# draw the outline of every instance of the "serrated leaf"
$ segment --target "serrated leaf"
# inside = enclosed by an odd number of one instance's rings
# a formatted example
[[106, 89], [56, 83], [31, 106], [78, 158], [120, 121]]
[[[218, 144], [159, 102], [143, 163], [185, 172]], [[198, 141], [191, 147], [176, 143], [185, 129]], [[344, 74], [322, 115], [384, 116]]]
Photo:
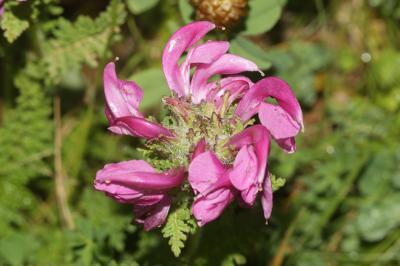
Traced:
[[237, 37], [231, 41], [230, 51], [234, 54], [240, 55], [241, 56], [252, 61], [257, 64], [260, 69], [266, 70], [271, 67], [271, 63], [265, 52], [258, 46], [244, 37], [239, 36]]
[[182, 206], [177, 209], [169, 215], [167, 222], [162, 230], [163, 235], [165, 238], [169, 238], [168, 244], [169, 244], [173, 253], [175, 257], [179, 257], [187, 239], [187, 235], [193, 232], [193, 224], [191, 221], [191, 215], [190, 210], [186, 207]]
[[43, 48], [46, 52], [40, 60], [46, 76], [46, 81], [52, 84], [60, 82], [65, 74], [73, 69], [79, 69], [84, 63], [95, 68], [98, 64], [99, 60], [105, 53], [113, 36], [116, 36], [119, 31], [119, 27], [125, 20], [126, 14], [124, 4], [117, 0], [111, 1], [106, 10], [99, 15], [96, 19], [92, 19], [86, 16], [79, 16], [77, 20], [73, 23], [63, 18], [59, 19], [56, 23], [52, 33], [56, 37], [45, 43]]
[[129, 10], [130, 11], [134, 14], [136, 15], [144, 12], [152, 8], [158, 4], [159, 0], [126, 0], [126, 3]]
[[248, 17], [245, 22], [245, 29], [241, 34], [248, 35], [255, 35], [263, 33], [271, 29], [276, 23], [279, 19], [281, 14], [283, 4], [284, 4], [282, 0], [253, 0], [249, 2], [249, 13]]
[[15, 41], [29, 26], [29, 22], [25, 20], [20, 19], [10, 12], [6, 12], [2, 15], [1, 22], [1, 27], [4, 31], [4, 35], [9, 43], [11, 43]]
[[284, 178], [279, 177], [279, 178], [274, 175], [270, 174], [271, 181], [272, 187], [272, 189], [274, 192], [278, 190], [285, 185], [286, 181], [286, 179]]

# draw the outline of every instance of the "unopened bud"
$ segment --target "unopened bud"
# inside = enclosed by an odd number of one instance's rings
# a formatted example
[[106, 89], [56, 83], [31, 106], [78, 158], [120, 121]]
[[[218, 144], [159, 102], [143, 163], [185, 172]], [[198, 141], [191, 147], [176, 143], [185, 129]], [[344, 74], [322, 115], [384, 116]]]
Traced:
[[196, 9], [196, 15], [197, 19], [202, 20], [208, 20], [214, 22], [218, 26], [224, 29], [225, 27], [229, 29], [237, 25], [241, 20], [241, 19], [247, 15], [248, 5], [248, 0], [191, 0], [192, 4]]

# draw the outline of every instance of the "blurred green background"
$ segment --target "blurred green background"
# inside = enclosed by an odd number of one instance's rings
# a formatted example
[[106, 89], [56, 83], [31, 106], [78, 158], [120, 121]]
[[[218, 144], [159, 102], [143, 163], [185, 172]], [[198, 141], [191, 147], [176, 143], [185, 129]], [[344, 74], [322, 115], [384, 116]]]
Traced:
[[235, 205], [226, 210], [219, 220], [206, 226], [200, 238], [189, 237], [180, 257], [176, 259], [159, 230], [144, 232], [141, 226], [132, 223], [131, 206], [117, 204], [92, 188], [95, 172], [105, 164], [140, 157], [137, 148], [143, 144], [135, 138], [111, 135], [106, 129], [107, 125], [103, 111], [102, 72], [104, 64], [119, 57], [118, 72], [121, 78], [132, 79], [141, 85], [145, 93], [141, 109], [147, 113], [161, 119], [160, 98], [169, 94], [161, 69], [160, 57], [166, 41], [176, 29], [195, 18], [195, 10], [187, 0], [86, 0], [30, 0], [23, 2], [9, 0], [2, 4], [6, 11], [0, 18], [1, 33], [0, 42], [0, 265], [299, 265], [400, 265], [400, 4], [400, 0], [307, 0], [250, 0], [248, 12], [238, 27], [207, 37], [231, 40], [231, 51], [255, 61], [267, 75], [277, 75], [288, 81], [300, 99], [305, 116], [305, 132], [298, 137], [298, 151], [292, 155], [284, 154], [276, 145], [272, 147], [270, 171], [275, 175], [286, 179], [286, 184], [274, 194], [274, 210], [269, 224], [265, 226], [260, 206], [250, 209], [242, 209]]

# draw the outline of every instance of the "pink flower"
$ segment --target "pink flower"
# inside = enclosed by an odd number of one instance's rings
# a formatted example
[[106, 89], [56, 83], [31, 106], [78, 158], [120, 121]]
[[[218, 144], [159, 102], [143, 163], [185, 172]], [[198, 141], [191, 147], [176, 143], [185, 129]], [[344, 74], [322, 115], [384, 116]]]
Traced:
[[[279, 145], [289, 152], [295, 152], [294, 138], [303, 126], [302, 114], [299, 103], [288, 85], [283, 81], [274, 77], [265, 78], [255, 83], [246, 77], [237, 74], [247, 71], [259, 71], [257, 65], [247, 59], [228, 53], [230, 43], [222, 41], [209, 41], [197, 44], [216, 25], [205, 21], [190, 23], [175, 32], [167, 43], [162, 56], [162, 64], [166, 80], [172, 93], [172, 97], [165, 97], [162, 102], [170, 114], [162, 125], [147, 119], [138, 109], [144, 92], [136, 83], [117, 79], [114, 62], [106, 65], [104, 72], [105, 112], [110, 125], [109, 130], [116, 134], [130, 135], [147, 139], [146, 147], [156, 160], [172, 165], [159, 172], [143, 160], [136, 160], [107, 165], [96, 174], [95, 188], [104, 192], [118, 202], [132, 204], [136, 221], [143, 224], [147, 231], [164, 223], [171, 205], [171, 190], [182, 185], [187, 174], [192, 191], [184, 189], [179, 191], [178, 195], [186, 194], [185, 198], [193, 196], [192, 212], [200, 227], [218, 218], [235, 197], [249, 207], [253, 206], [258, 195], [260, 195], [265, 219], [269, 220], [272, 209], [272, 186], [267, 167], [271, 138], [275, 139]], [[262, 124], [251, 125], [250, 119], [257, 113]], [[277, 100], [277, 106], [264, 101], [268, 96]], [[222, 79], [209, 81], [217, 75], [224, 75]], [[186, 51], [186, 59], [180, 60]]]
[[105, 112], [110, 125], [109, 130], [116, 134], [122, 134], [136, 136], [151, 139], [158, 138], [163, 136], [168, 137], [173, 137], [173, 134], [165, 128], [158, 124], [149, 121], [143, 118], [143, 114], [139, 112], [139, 105], [142, 99], [143, 93], [142, 89], [133, 81], [126, 81], [118, 79], [115, 72], [115, 64], [111, 62], [107, 64], [104, 70], [104, 91], [106, 102]]
[[213, 152], [208, 151], [197, 156], [191, 163], [189, 167], [189, 174], [188, 179], [191, 186], [197, 195], [192, 206], [193, 215], [197, 220], [200, 227], [207, 223], [218, 218], [225, 208], [233, 201], [234, 197], [235, 191], [229, 180], [229, 169], [225, 167]]
[[122, 203], [126, 203], [133, 204], [137, 222], [144, 223], [145, 230], [149, 230], [159, 226], [164, 223], [166, 217], [170, 206], [170, 200], [168, 194], [169, 190], [180, 185], [184, 177], [184, 169], [178, 169], [170, 171], [166, 173], [157, 173], [154, 168], [144, 161], [140, 160], [133, 160], [123, 162], [105, 165], [103, 169], [99, 170], [96, 175], [95, 184], [95, 188], [100, 191], [104, 191], [109, 196]]
[[260, 125], [254, 125], [244, 130], [231, 138], [229, 144], [238, 149], [240, 149], [235, 159], [232, 170], [229, 175], [232, 185], [241, 192], [241, 196], [243, 201], [251, 207], [254, 203], [259, 192], [262, 192], [262, 204], [264, 212], [264, 216], [267, 222], [271, 214], [272, 206], [272, 187], [267, 168], [267, 164], [270, 147], [270, 141], [267, 129]]
[[[204, 21], [189, 24], [183, 27], [173, 34], [167, 43], [163, 53], [162, 61], [165, 76], [170, 89], [180, 97], [184, 96], [191, 98], [192, 102], [197, 104], [206, 99], [209, 101], [213, 100], [208, 95], [215, 86], [215, 83], [208, 83], [208, 80], [215, 75], [226, 75], [237, 74], [246, 71], [259, 71], [257, 65], [250, 61], [241, 57], [227, 53], [229, 46], [229, 42], [219, 41], [211, 41], [195, 46], [194, 45], [211, 30], [215, 28], [214, 24]], [[186, 50], [188, 50], [186, 59], [179, 65], [178, 63], [181, 57]], [[196, 70], [190, 80], [190, 67], [196, 67]], [[222, 79], [221, 83], [225, 84], [233, 80], [229, 78], [226, 80]], [[247, 78], [241, 77], [238, 82], [249, 81]]]
[[[292, 154], [296, 149], [294, 137], [298, 134], [303, 127], [303, 118], [300, 105], [288, 84], [280, 79], [275, 77], [269, 77], [261, 80], [252, 86], [247, 94], [240, 101], [236, 110], [236, 114], [245, 122], [258, 112], [258, 114], [262, 125], [266, 127], [272, 136], [283, 149]], [[279, 105], [274, 105], [263, 101], [267, 97], [275, 98]]]
[[197, 156], [191, 163], [189, 167], [189, 175], [188, 180], [196, 194], [192, 209], [195, 217], [198, 221], [199, 227], [217, 218], [229, 204], [233, 201], [235, 194], [239, 192], [244, 203], [250, 206], [254, 205], [258, 193], [262, 191], [261, 200], [264, 212], [264, 217], [268, 222], [272, 209], [272, 189], [269, 175], [265, 178], [269, 149], [269, 143], [268, 132], [262, 125], [256, 125], [246, 129], [240, 133], [232, 137], [229, 144], [240, 150], [238, 152], [233, 165], [224, 165], [213, 152], [208, 151]]

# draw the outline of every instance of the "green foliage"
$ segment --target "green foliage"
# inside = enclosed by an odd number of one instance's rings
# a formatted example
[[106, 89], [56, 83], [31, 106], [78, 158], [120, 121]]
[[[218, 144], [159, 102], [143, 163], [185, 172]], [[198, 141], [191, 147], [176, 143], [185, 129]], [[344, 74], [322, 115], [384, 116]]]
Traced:
[[7, 114], [6, 118], [0, 131], [2, 136], [0, 142], [4, 152], [1, 153], [0, 161], [3, 166], [0, 171], [1, 174], [7, 176], [13, 176], [13, 179], [23, 182], [27, 182], [29, 178], [41, 174], [47, 174], [51, 173], [42, 159], [52, 154], [52, 139], [53, 125], [50, 118], [51, 110], [49, 106], [49, 101], [44, 94], [37, 82], [28, 78], [23, 73], [15, 79], [15, 86], [19, 89], [20, 95], [17, 100], [17, 106]]
[[269, 58], [263, 50], [252, 42], [245, 38], [240, 36], [238, 36], [231, 41], [230, 52], [234, 54], [237, 54], [252, 61], [258, 65], [260, 69], [265, 70], [269, 69], [271, 67], [271, 63]]
[[72, 264], [85, 265], [93, 265], [97, 263], [103, 264], [109, 262], [111, 256], [117, 252], [122, 252], [125, 247], [126, 232], [133, 233], [136, 229], [134, 225], [129, 226], [130, 216], [125, 214], [118, 214], [114, 210], [115, 204], [101, 194], [91, 190], [86, 190], [82, 198], [80, 208], [84, 216], [77, 218], [77, 228], [73, 231], [67, 233], [69, 247], [76, 251], [70, 259]]
[[65, 163], [66, 172], [72, 177], [76, 177], [81, 167], [85, 153], [88, 139], [90, 132], [90, 128], [93, 122], [94, 118], [93, 119], [94, 114], [91, 110], [87, 110], [82, 116], [78, 125], [72, 129], [72, 131], [65, 140], [65, 144], [63, 148], [63, 155]]
[[328, 50], [323, 46], [315, 44], [295, 41], [296, 42], [290, 42], [288, 49], [273, 49], [268, 51], [265, 56], [267, 58], [272, 62], [272, 64], [276, 69], [277, 75], [287, 81], [292, 86], [296, 88], [296, 94], [305, 105], [308, 106], [312, 105], [316, 99], [317, 92], [315, 77], [315, 73], [319, 71], [324, 67], [326, 67], [330, 60], [330, 55]]
[[101, 13], [98, 18], [92, 19], [86, 16], [80, 16], [73, 24], [65, 19], [61, 18], [57, 20], [52, 31], [55, 38], [44, 44], [42, 50], [44, 51], [41, 63], [43, 64], [44, 71], [49, 80], [55, 82], [59, 82], [61, 77], [67, 73], [71, 69], [78, 69], [84, 63], [92, 67], [97, 67], [99, 58], [105, 55], [109, 43], [115, 38], [115, 34], [119, 32], [119, 26], [124, 22], [126, 14], [124, 9], [124, 5], [117, 0], [113, 0], [106, 10]]
[[187, 240], [189, 234], [193, 234], [196, 229], [196, 225], [191, 215], [191, 211], [186, 205], [182, 205], [169, 214], [168, 219], [162, 231], [164, 237], [169, 238], [168, 243], [171, 247], [173, 253], [177, 258], [181, 253], [181, 252], [185, 245], [185, 241]]
[[7, 41], [11, 43], [15, 41], [29, 26], [29, 22], [25, 20], [20, 19], [10, 12], [6, 12], [3, 16], [1, 22], [1, 29], [4, 30], [4, 36], [6, 37]]
[[191, 5], [189, 1], [185, 0], [179, 0], [179, 8], [182, 18], [185, 23], [190, 23], [192, 19], [192, 15], [194, 12], [193, 6]]
[[[252, 36], [264, 33], [273, 28], [280, 18], [281, 14], [283, 8], [286, 3], [286, 0], [252, 0], [248, 1], [249, 11], [244, 21], [239, 33], [246, 36]], [[185, 23], [189, 23], [193, 20], [195, 11], [193, 7], [188, 0], [179, 0], [178, 4], [182, 19]]]
[[276, 177], [275, 175], [270, 174], [271, 181], [272, 185], [272, 189], [274, 192], [278, 190], [285, 185], [286, 181], [286, 179], [280, 177]]
[[126, 0], [126, 3], [128, 8], [132, 13], [137, 15], [138, 14], [145, 12], [158, 4], [159, 0]]
[[19, 91], [16, 107], [8, 111], [0, 131], [0, 145], [1, 149], [0, 160], [1, 167], [0, 172], [0, 212], [1, 216], [0, 227], [2, 234], [0, 241], [0, 262], [4, 260], [13, 265], [21, 265], [27, 255], [31, 256], [33, 250], [37, 250], [37, 244], [27, 244], [34, 242], [32, 236], [19, 233], [18, 229], [29, 224], [26, 220], [25, 215], [34, 211], [40, 201], [26, 185], [39, 176], [49, 177], [53, 172], [46, 161], [52, 154], [52, 142], [53, 124], [50, 118], [51, 110], [49, 106], [50, 101], [44, 94], [37, 82], [28, 78], [23, 73], [15, 78], [15, 84]]
[[400, 4], [398, 0], [370, 0], [368, 1], [371, 6], [374, 7], [378, 8], [381, 13], [385, 16], [390, 17], [392, 17], [396, 19], [400, 19]]
[[228, 256], [225, 258], [221, 265], [224, 266], [228, 266], [245, 265], [246, 263], [246, 258], [241, 254], [232, 254]]
[[253, 0], [249, 2], [249, 6], [250, 12], [249, 10], [248, 18], [245, 22], [245, 29], [243, 32], [244, 35], [255, 35], [260, 34], [269, 30], [276, 24], [280, 17], [282, 10], [282, 8], [286, 1], [278, 0]]
[[140, 106], [143, 109], [159, 105], [160, 104], [160, 100], [163, 96], [171, 94], [170, 93], [166, 83], [162, 70], [159, 68], [151, 68], [136, 73], [129, 78], [129, 80], [133, 80], [142, 88], [144, 92], [143, 99]]

